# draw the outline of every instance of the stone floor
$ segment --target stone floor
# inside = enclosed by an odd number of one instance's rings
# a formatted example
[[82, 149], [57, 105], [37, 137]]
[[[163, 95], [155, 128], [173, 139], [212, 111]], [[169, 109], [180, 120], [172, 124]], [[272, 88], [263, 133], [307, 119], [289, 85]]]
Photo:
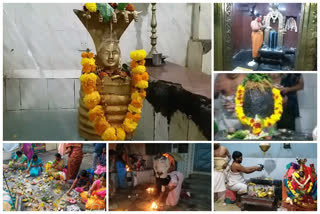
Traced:
[[[50, 182], [45, 182], [46, 178], [42, 175], [35, 178], [30, 177], [26, 179], [23, 173], [19, 174], [19, 171], [10, 171], [3, 174], [7, 179], [9, 190], [19, 185], [26, 193], [26, 189], [31, 189], [33, 194], [28, 196], [29, 197], [36, 199], [32, 204], [36, 204], [38, 205], [42, 203], [41, 198], [45, 196], [51, 197], [53, 202], [49, 203], [43, 203], [43, 207], [38, 208], [41, 210], [55, 210], [59, 207], [65, 208], [69, 205], [66, 201], [70, 198], [65, 194], [71, 186], [70, 184], [61, 184], [54, 180]], [[83, 150], [85, 153], [79, 170], [91, 168], [93, 157], [92, 153], [93, 151], [93, 144], [84, 144]], [[38, 153], [39, 158], [40, 157], [44, 164], [48, 161], [54, 160], [54, 154], [58, 151], [54, 150]], [[85, 210], [83, 203], [81, 203], [77, 192], [73, 191], [71, 196], [77, 200], [77, 205], [81, 210]], [[23, 211], [31, 211], [35, 209], [34, 207], [24, 207], [27, 202], [18, 207]], [[38, 184], [36, 185], [31, 185], [32, 181]], [[3, 162], [6, 164], [10, 161], [8, 160]], [[57, 208], [53, 204], [58, 204]], [[5, 181], [4, 183], [4, 188], [6, 188]], [[20, 190], [12, 190], [15, 191], [22, 191]], [[41, 187], [37, 185], [40, 183]], [[57, 191], [58, 188], [61, 191]], [[27, 196], [24, 192], [25, 196]]]
[[[138, 185], [137, 187], [129, 189], [118, 189], [115, 195], [110, 198], [109, 203], [109, 210], [112, 211], [152, 211], [151, 206], [152, 202], [156, 201], [156, 197], [147, 193], [146, 190], [149, 187], [154, 187], [154, 184], [146, 184], [142, 185]], [[209, 211], [212, 209], [204, 209], [203, 203], [211, 203], [211, 196], [207, 196], [207, 200], [199, 201], [196, 197], [192, 197], [188, 199], [180, 199], [178, 204], [176, 206], [172, 207], [165, 206], [164, 210], [167, 211]]]

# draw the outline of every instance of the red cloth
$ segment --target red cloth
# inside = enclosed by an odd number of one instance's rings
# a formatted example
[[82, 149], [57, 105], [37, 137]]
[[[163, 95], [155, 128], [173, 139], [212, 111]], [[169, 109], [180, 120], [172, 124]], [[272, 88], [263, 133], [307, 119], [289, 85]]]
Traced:
[[230, 200], [231, 201], [236, 201], [236, 192], [234, 191], [232, 191], [228, 189], [226, 189], [225, 196], [225, 198]]

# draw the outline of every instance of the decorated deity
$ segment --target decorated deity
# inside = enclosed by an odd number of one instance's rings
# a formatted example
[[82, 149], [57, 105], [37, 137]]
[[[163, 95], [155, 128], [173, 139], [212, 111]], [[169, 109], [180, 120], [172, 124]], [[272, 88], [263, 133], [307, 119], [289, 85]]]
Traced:
[[121, 65], [121, 52], [119, 44], [119, 39], [132, 20], [138, 21], [138, 13], [132, 4], [122, 3], [85, 3], [83, 11], [77, 10], [73, 10], [90, 34], [94, 42], [97, 54], [92, 53], [88, 51], [83, 53], [81, 62], [82, 68], [80, 97], [79, 118], [79, 132], [82, 137], [89, 140], [126, 140], [131, 139], [133, 133], [136, 128], [141, 117], [142, 104], [146, 94], [145, 90], [148, 86], [148, 74], [146, 71], [145, 62], [146, 52], [143, 50], [137, 50], [130, 53], [131, 62], [130, 67]]
[[237, 117], [242, 124], [250, 127], [250, 134], [251, 138], [256, 139], [268, 136], [268, 133], [266, 133], [265, 129], [270, 128], [278, 121], [280, 120], [283, 111], [282, 104], [282, 97], [279, 89], [273, 87], [271, 79], [269, 75], [265, 74], [248, 74], [243, 83], [239, 85], [236, 92], [235, 103], [235, 112]]
[[317, 176], [315, 172], [314, 165], [310, 163], [310, 167], [306, 166], [307, 159], [297, 159], [297, 163], [291, 163], [286, 166], [288, 170], [284, 176], [283, 185], [285, 189], [282, 196], [283, 200], [288, 203], [297, 205], [298, 206], [309, 209], [317, 208], [317, 183], [316, 185]]

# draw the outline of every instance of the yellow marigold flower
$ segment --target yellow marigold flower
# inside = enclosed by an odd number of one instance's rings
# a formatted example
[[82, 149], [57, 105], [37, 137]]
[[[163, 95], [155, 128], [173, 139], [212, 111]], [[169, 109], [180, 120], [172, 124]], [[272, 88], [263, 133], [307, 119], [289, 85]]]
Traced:
[[138, 91], [136, 91], [132, 93], [131, 98], [132, 99], [139, 99], [140, 98], [141, 100], [141, 97]]
[[104, 116], [103, 117], [97, 118], [94, 123], [94, 127], [96, 132], [98, 135], [102, 135], [107, 128], [111, 126], [110, 125], [106, 120]]
[[84, 96], [83, 100], [85, 104], [88, 109], [92, 109], [93, 108], [100, 103], [100, 96], [98, 92], [96, 91], [95, 91], [91, 93]]
[[135, 61], [137, 61], [144, 60], [147, 54], [145, 50], [141, 49], [142, 50], [137, 50], [130, 52], [130, 58]]
[[88, 11], [92, 12], [96, 12], [97, 11], [97, 7], [96, 3], [85, 3], [85, 7], [89, 10]]
[[90, 74], [85, 73], [87, 74], [82, 74], [80, 77], [81, 85], [83, 90], [85, 94], [89, 94], [96, 90], [96, 85], [97, 75], [93, 73], [88, 73]]
[[133, 105], [129, 104], [128, 109], [129, 112], [134, 113], [141, 113], [141, 108], [135, 108]]
[[252, 132], [253, 134], [258, 135], [262, 132], [262, 128], [257, 128], [253, 127]]
[[81, 60], [81, 64], [82, 66], [86, 64], [90, 64], [90, 59], [88, 58], [82, 58]]
[[276, 95], [280, 95], [280, 90], [276, 88], [272, 88], [272, 93]]
[[102, 137], [103, 140], [108, 141], [113, 141], [117, 140], [116, 131], [116, 129], [112, 127], [108, 127], [110, 128], [107, 128], [104, 132], [101, 137]]
[[131, 120], [127, 118], [126, 118], [123, 123], [124, 129], [126, 132], [130, 133], [134, 131], [137, 127], [138, 124], [132, 120]]
[[132, 72], [136, 74], [140, 74], [144, 72], [146, 72], [146, 67], [142, 65], [139, 65], [135, 67], [132, 69]]
[[135, 84], [135, 87], [142, 89], [144, 89], [148, 88], [148, 81], [143, 80], [139, 81], [139, 82]]
[[93, 58], [89, 58], [89, 65], [93, 65], [91, 66], [95, 65], [95, 59]]
[[126, 135], [125, 131], [121, 128], [116, 128], [117, 138], [118, 141], [122, 141], [125, 140], [126, 136]]
[[96, 119], [104, 117], [104, 111], [101, 105], [98, 105], [93, 108], [94, 109], [89, 110], [88, 115], [89, 120], [91, 121], [95, 121]]

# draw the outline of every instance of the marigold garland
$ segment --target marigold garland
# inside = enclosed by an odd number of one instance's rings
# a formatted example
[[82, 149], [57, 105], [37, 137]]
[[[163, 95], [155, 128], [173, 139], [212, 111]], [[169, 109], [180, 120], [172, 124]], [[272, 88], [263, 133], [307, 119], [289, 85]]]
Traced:
[[[102, 139], [107, 141], [118, 140], [126, 140], [126, 135], [132, 133], [137, 127], [138, 123], [141, 118], [141, 110], [143, 105], [143, 101], [146, 96], [146, 92], [145, 90], [148, 86], [149, 75], [146, 71], [145, 63], [146, 51], [144, 50], [137, 50], [130, 53], [130, 57], [132, 61], [130, 65], [132, 72], [132, 85], [133, 85], [131, 97], [131, 102], [128, 107], [128, 111], [123, 123], [120, 127], [112, 127], [105, 117], [105, 113], [103, 108], [100, 104], [101, 99], [96, 87], [96, 82], [99, 77], [95, 74], [96, 68], [94, 54], [85, 52], [81, 54], [82, 58], [81, 62], [83, 74], [80, 76], [81, 86], [85, 95], [83, 101], [89, 110], [88, 115], [89, 120], [93, 123], [95, 131]], [[94, 10], [94, 5], [86, 5], [87, 9], [92, 7]]]
[[274, 100], [274, 109], [273, 114], [265, 118], [259, 118], [256, 114], [256, 118], [247, 117], [244, 112], [243, 107], [244, 100], [245, 88], [243, 85], [239, 85], [236, 92], [235, 101], [235, 112], [239, 120], [242, 124], [250, 126], [252, 129], [252, 133], [256, 135], [258, 135], [262, 132], [263, 128], [271, 127], [273, 125], [278, 121], [280, 120], [283, 111], [282, 102], [282, 97], [280, 93], [280, 89], [272, 88], [272, 92]]

